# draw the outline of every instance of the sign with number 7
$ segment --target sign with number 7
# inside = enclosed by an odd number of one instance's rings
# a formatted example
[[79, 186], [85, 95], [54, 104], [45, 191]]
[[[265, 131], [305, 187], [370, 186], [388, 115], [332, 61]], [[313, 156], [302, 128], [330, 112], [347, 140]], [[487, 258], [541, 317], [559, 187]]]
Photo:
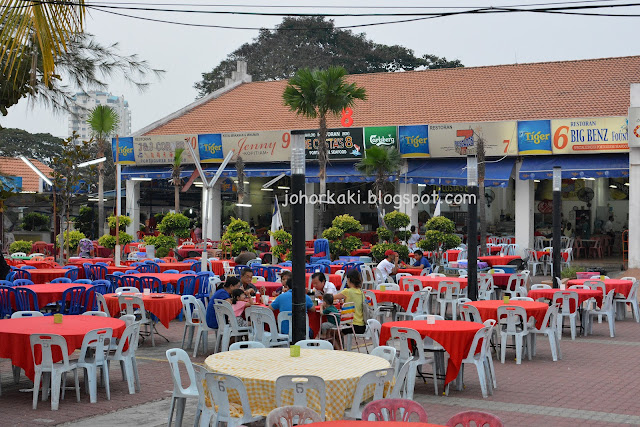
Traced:
[[517, 140], [517, 121], [512, 121], [499, 122], [460, 123], [437, 125], [429, 125], [429, 150], [432, 157], [461, 157], [475, 153], [479, 138], [483, 138], [485, 155], [494, 157], [513, 156], [518, 155]]

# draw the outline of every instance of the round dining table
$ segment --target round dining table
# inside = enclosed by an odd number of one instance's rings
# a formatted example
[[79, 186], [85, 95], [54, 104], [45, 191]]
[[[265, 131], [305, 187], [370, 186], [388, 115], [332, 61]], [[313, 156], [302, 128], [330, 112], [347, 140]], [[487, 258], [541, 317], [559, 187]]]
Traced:
[[412, 320], [410, 321], [404, 321], [386, 322], [382, 324], [380, 335], [380, 344], [385, 346], [391, 337], [391, 327], [414, 329], [419, 333], [423, 339], [429, 337], [440, 344], [449, 355], [449, 360], [445, 380], [445, 384], [449, 383], [457, 377], [463, 360], [468, 354], [475, 335], [484, 325], [480, 323], [464, 321], [442, 320], [436, 320], [434, 324], [430, 324], [425, 320]]
[[161, 273], [165, 272], [167, 270], [176, 270], [180, 272], [187, 270], [192, 270], [192, 264], [194, 263], [180, 262], [165, 262], [163, 263], [158, 263], [159, 268]]
[[413, 291], [376, 290], [372, 290], [372, 291], [376, 297], [377, 304], [383, 303], [383, 302], [396, 304], [402, 307], [406, 311], [408, 311], [410, 300], [414, 293]]
[[107, 274], [114, 274], [114, 272], [120, 272], [124, 273], [129, 270], [134, 270], [135, 268], [128, 266], [123, 265], [119, 266], [111, 265], [107, 267]]
[[224, 274], [224, 261], [228, 262], [230, 267], [233, 267], [237, 264], [232, 260], [210, 260], [211, 269], [213, 273], [219, 276], [225, 275]]
[[77, 283], [46, 283], [42, 284], [38, 284], [23, 286], [19, 286], [22, 288], [28, 288], [35, 292], [38, 302], [38, 306], [41, 308], [45, 307], [47, 304], [54, 303], [62, 300], [62, 294], [68, 289], [74, 287], [82, 287], [86, 289], [91, 288], [92, 285]]
[[34, 269], [28, 270], [31, 276], [31, 280], [35, 283], [47, 283], [57, 278], [64, 277], [68, 270], [61, 268], [43, 268], [41, 269]]
[[589, 299], [594, 298], [598, 306], [601, 306], [603, 298], [603, 294], [601, 290], [595, 289], [567, 289], [563, 290], [554, 288], [550, 289], [535, 289], [528, 292], [527, 296], [534, 299], [534, 300], [543, 298], [544, 299], [552, 300], [556, 292], [560, 292], [564, 293], [571, 292], [575, 292], [578, 296], [578, 304], [580, 305]]
[[179, 279], [186, 276], [192, 275], [193, 274], [159, 273], [136, 273], [126, 275], [140, 278], [143, 277], [155, 277], [159, 279], [162, 283], [164, 285], [170, 284], [175, 287]]
[[[34, 362], [31, 349], [30, 340], [30, 334], [57, 334], [65, 338], [69, 355], [82, 346], [82, 342], [86, 333], [92, 330], [100, 328], [112, 328], [114, 337], [120, 338], [126, 327], [125, 322], [119, 319], [79, 315], [64, 315], [62, 323], [56, 324], [53, 316], [30, 317], [0, 320], [0, 358], [11, 359], [13, 365], [22, 368], [29, 379], [34, 380]], [[54, 362], [62, 361], [62, 356], [56, 348], [53, 354]]]
[[[213, 372], [236, 376], [243, 382], [247, 390], [252, 414], [264, 416], [277, 407], [275, 399], [275, 385], [277, 378], [283, 375], [306, 375], [319, 376], [325, 381], [326, 393], [326, 407], [325, 411], [327, 420], [340, 420], [353, 399], [357, 383], [365, 373], [380, 369], [392, 369], [388, 361], [380, 357], [362, 353], [330, 350], [300, 349], [300, 357], [290, 357], [290, 348], [263, 348], [223, 352], [211, 355], [205, 359], [205, 367]], [[310, 397], [308, 406], [317, 411], [319, 410], [318, 400], [314, 392]], [[285, 397], [284, 405], [291, 404]]]
[[536, 321], [536, 327], [541, 329], [545, 315], [549, 307], [546, 303], [534, 301], [510, 301], [506, 303], [502, 300], [483, 300], [466, 303], [477, 308], [483, 322], [489, 319], [493, 319], [497, 321], [497, 311], [500, 306], [516, 306], [524, 308], [527, 314], [527, 319], [534, 317]]
[[[174, 294], [152, 293], [148, 295], [140, 294], [128, 294], [141, 297], [146, 311], [150, 312], [157, 317], [160, 322], [168, 329], [171, 320], [175, 319], [182, 309], [181, 295]], [[103, 295], [111, 315], [119, 314], [121, 309], [118, 300], [118, 294], [112, 293]]]
[[629, 294], [633, 285], [633, 281], [629, 280], [613, 279], [606, 279], [602, 280], [598, 279], [572, 279], [567, 282], [567, 287], [575, 285], [583, 285], [585, 281], [590, 280], [592, 281], [595, 280], [604, 282], [606, 289], [607, 294], [610, 290], [614, 290], [616, 294], [621, 294], [626, 298]]
[[270, 296], [275, 296], [274, 294], [282, 288], [282, 283], [278, 282], [259, 281], [252, 284], [260, 291], [264, 287], [266, 292], [265, 295]]
[[422, 284], [423, 288], [429, 286], [434, 290], [438, 290], [440, 282], [446, 281], [449, 282], [456, 282], [460, 284], [461, 289], [466, 288], [467, 286], [467, 278], [453, 277], [442, 277], [432, 276], [426, 275], [428, 276], [409, 276], [401, 277], [399, 284], [401, 290], [407, 290], [405, 283], [406, 279], [414, 279], [419, 280]]
[[499, 265], [508, 265], [511, 261], [522, 258], [519, 256], [511, 256], [507, 255], [503, 256], [496, 256], [490, 255], [492, 256], [481, 256], [476, 259], [485, 262], [490, 266]]
[[418, 276], [422, 273], [423, 269], [421, 268], [410, 267], [406, 267], [404, 268], [399, 268], [397, 272], [398, 273], [408, 273], [412, 275]]
[[113, 258], [109, 257], [95, 257], [93, 258], [70, 258], [67, 263], [68, 264], [73, 265], [77, 265], [81, 266], [85, 263], [95, 264], [99, 262], [102, 262], [110, 265], [114, 262]]

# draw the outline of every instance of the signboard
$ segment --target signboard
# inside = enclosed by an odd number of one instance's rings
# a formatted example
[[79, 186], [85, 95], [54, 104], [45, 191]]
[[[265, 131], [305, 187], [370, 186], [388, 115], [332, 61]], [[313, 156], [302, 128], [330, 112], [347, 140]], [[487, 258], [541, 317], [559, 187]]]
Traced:
[[[336, 129], [327, 129], [326, 143], [328, 147], [328, 158], [332, 160], [357, 159], [361, 159], [364, 155], [363, 132], [363, 128], [340, 128]], [[293, 131], [294, 134], [304, 134], [305, 144], [305, 156], [307, 160], [316, 160], [318, 153], [319, 139], [317, 130], [304, 130], [302, 131]]]
[[640, 147], [640, 107], [630, 107], [628, 115], [628, 147]]
[[289, 131], [257, 131], [255, 132], [241, 132], [225, 133], [221, 135], [223, 152], [224, 156], [232, 150], [234, 150], [234, 155], [230, 162], [235, 162], [240, 155], [244, 162], [261, 162], [261, 163], [290, 161], [291, 155], [291, 135]]
[[595, 118], [565, 119], [551, 121], [553, 149], [553, 154], [584, 154], [607, 153], [617, 153], [628, 152], [627, 117], [597, 117]]
[[182, 154], [182, 164], [193, 164], [195, 163], [190, 151], [186, 147], [185, 142], [189, 142], [194, 149], [197, 157], [198, 153], [198, 139], [197, 135], [152, 135], [148, 136], [133, 137], [133, 146], [135, 158], [135, 164], [140, 165], [167, 164], [172, 164], [174, 160], [175, 149], [184, 148], [185, 150]]
[[409, 158], [423, 158], [430, 157], [429, 151], [428, 130], [428, 125], [414, 125], [412, 126], [399, 126], [398, 134], [399, 148], [402, 157]]
[[475, 154], [477, 138], [481, 136], [484, 140], [485, 156], [518, 156], [517, 137], [517, 121], [506, 121], [504, 122], [490, 122], [443, 124], [429, 125], [429, 149], [431, 157], [462, 157], [468, 154]]
[[198, 136], [198, 148], [200, 160], [201, 163], [220, 163], [223, 161], [222, 138], [220, 134], [202, 134]]
[[220, 189], [222, 193], [236, 193], [237, 191], [236, 183], [231, 179], [230, 178], [226, 178], [220, 181]]
[[22, 189], [22, 177], [12, 176], [0, 176], [0, 188], [2, 191], [13, 192], [20, 192]]
[[550, 120], [537, 120], [533, 121], [518, 121], [518, 151], [520, 155], [539, 155], [552, 154], [551, 128], [551, 124]]
[[385, 126], [383, 127], [368, 127], [364, 128], [364, 142], [365, 150], [374, 146], [385, 148], [398, 148], [398, 141], [397, 126]]
[[133, 141], [133, 137], [126, 137], [122, 138], [119, 138], [118, 143], [116, 142], [116, 138], [112, 138], [112, 156], [115, 164], [116, 160], [116, 147], [120, 148], [119, 149], [118, 162], [121, 164], [134, 164], [136, 163], [135, 159]]

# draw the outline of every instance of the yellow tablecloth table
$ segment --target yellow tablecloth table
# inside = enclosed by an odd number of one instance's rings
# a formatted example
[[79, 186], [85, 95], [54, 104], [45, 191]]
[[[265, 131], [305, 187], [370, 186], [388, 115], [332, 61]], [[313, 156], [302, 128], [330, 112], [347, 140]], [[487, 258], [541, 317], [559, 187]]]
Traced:
[[[265, 416], [276, 407], [275, 392], [275, 383], [277, 378], [283, 375], [311, 375], [323, 378], [326, 386], [326, 420], [342, 420], [345, 411], [351, 404], [358, 380], [367, 372], [391, 367], [385, 359], [365, 354], [342, 351], [300, 349], [300, 357], [290, 357], [290, 348], [267, 348], [265, 349], [247, 349], [217, 353], [206, 358], [205, 365], [210, 371], [236, 376], [242, 380], [247, 390], [252, 414]], [[315, 393], [311, 395], [310, 407], [316, 408]]]

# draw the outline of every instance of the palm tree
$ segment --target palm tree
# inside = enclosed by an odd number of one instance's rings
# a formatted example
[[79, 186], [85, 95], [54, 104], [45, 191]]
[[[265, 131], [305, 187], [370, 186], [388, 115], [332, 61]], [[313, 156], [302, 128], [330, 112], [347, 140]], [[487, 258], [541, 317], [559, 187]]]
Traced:
[[401, 165], [401, 156], [398, 150], [393, 148], [385, 148], [374, 146], [365, 150], [365, 155], [360, 162], [356, 164], [356, 169], [366, 175], [375, 177], [374, 186], [374, 190], [377, 197], [380, 194], [385, 195], [385, 184], [389, 181], [389, 177], [398, 173]]
[[174, 158], [171, 170], [171, 178], [169, 181], [174, 187], [174, 208], [176, 213], [180, 213], [180, 187], [182, 184], [182, 180], [181, 176], [182, 168], [181, 166], [183, 154], [185, 149], [183, 148], [175, 148]]
[[[97, 154], [98, 158], [104, 157], [110, 145], [108, 139], [117, 132], [120, 124], [120, 118], [118, 114], [112, 107], [105, 105], [98, 105], [89, 112], [87, 122], [91, 130], [92, 137], [95, 139], [97, 147]], [[103, 233], [105, 221], [104, 202], [104, 162], [98, 164], [98, 228], [100, 236]]]
[[[326, 166], [328, 159], [328, 148], [326, 143], [327, 125], [327, 114], [337, 116], [341, 114], [344, 109], [354, 106], [356, 100], [366, 100], [366, 90], [354, 83], [348, 84], [345, 79], [347, 72], [343, 67], [331, 67], [326, 70], [312, 70], [305, 68], [298, 71], [290, 80], [283, 94], [284, 104], [297, 114], [312, 119], [319, 118], [318, 144], [318, 153], [320, 188], [320, 194], [326, 194]], [[324, 207], [318, 211], [318, 234], [322, 232]]]
[[[67, 51], [69, 42], [75, 34], [82, 32], [86, 11], [84, 0], [79, 0], [75, 2], [44, 2], [33, 0], [0, 0], [0, 21], [3, 25], [0, 35], [0, 45], [4, 47], [0, 52], [0, 60], [6, 60], [8, 77], [13, 77], [20, 64], [20, 58], [26, 54], [33, 56], [32, 62], [37, 63], [38, 52], [42, 58], [42, 75], [45, 85], [55, 76], [56, 57]], [[36, 70], [34, 66], [31, 71], [31, 77], [35, 82], [36, 76]]]

